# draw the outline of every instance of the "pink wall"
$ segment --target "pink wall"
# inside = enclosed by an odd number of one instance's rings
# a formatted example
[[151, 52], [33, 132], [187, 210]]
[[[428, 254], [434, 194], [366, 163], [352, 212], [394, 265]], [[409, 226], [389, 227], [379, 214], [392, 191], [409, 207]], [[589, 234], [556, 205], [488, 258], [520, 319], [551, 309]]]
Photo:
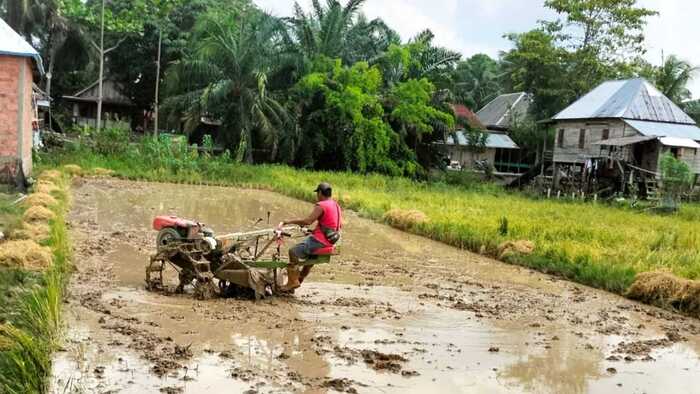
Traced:
[[19, 170], [16, 166], [20, 158], [26, 176], [31, 175], [32, 163], [32, 121], [34, 117], [34, 112], [32, 96], [32, 66], [30, 58], [0, 55], [0, 181], [7, 181]]

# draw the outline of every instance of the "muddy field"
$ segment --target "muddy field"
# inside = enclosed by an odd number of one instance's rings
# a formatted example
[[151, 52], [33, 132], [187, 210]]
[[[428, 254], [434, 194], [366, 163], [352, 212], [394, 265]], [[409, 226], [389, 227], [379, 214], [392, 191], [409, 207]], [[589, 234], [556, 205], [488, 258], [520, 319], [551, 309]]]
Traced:
[[371, 393], [519, 393], [526, 392], [549, 393], [685, 393], [700, 392], [700, 322], [526, 269], [508, 265], [383, 226], [347, 213], [342, 254], [330, 265], [316, 267], [303, 287], [293, 297], [269, 298], [257, 302], [235, 299], [196, 300], [190, 295], [169, 295], [144, 291], [145, 265], [154, 249], [155, 232], [150, 227], [153, 216], [168, 213], [201, 220], [218, 232], [251, 229], [256, 219], [272, 214], [271, 222], [308, 213], [311, 205], [268, 192], [225, 188], [142, 183], [111, 180], [80, 180], [74, 185], [70, 224], [75, 266], [66, 307], [67, 333], [62, 350], [54, 356], [53, 393], [322, 393], [326, 392]]

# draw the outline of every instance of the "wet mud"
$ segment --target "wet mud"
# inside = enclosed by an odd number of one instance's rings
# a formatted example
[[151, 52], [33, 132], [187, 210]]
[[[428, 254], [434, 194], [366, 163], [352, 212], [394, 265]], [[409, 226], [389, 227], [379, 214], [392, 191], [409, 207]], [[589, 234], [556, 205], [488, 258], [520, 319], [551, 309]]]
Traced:
[[[316, 267], [295, 296], [268, 298], [256, 302], [242, 299], [197, 300], [190, 294], [164, 294], [144, 290], [145, 265], [156, 243], [150, 220], [157, 214], [174, 214], [208, 223], [217, 233], [253, 229], [260, 217], [265, 227], [269, 211], [271, 225], [285, 218], [305, 215], [312, 205], [269, 192], [228, 188], [102, 180], [80, 180], [74, 185], [70, 224], [75, 264], [66, 305], [67, 334], [54, 359], [52, 393], [290, 393], [418, 393], [433, 392], [456, 393], [583, 393], [594, 392], [647, 393], [693, 393], [700, 373], [700, 321], [685, 317], [519, 267], [511, 266], [365, 220], [347, 211], [342, 252], [331, 264]], [[168, 271], [165, 279], [175, 284], [174, 271]]]

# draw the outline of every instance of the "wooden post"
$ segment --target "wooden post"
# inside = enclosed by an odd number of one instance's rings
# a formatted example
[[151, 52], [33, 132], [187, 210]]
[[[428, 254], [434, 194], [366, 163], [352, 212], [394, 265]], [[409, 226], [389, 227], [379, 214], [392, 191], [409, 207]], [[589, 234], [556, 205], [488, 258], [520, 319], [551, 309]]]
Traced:
[[99, 129], [101, 128], [101, 114], [102, 110], [103, 90], [104, 61], [104, 18], [105, 0], [102, 0], [101, 17], [100, 40], [100, 49], [99, 47], [100, 55], [99, 70], [98, 93], [97, 111], [96, 120], [96, 128]]
[[161, 58], [162, 36], [162, 27], [159, 27], [158, 46], [157, 54], [156, 71], [155, 91], [154, 100], [154, 136], [158, 137], [158, 117], [159, 113], [158, 109], [159, 103], [159, 90], [160, 68]]

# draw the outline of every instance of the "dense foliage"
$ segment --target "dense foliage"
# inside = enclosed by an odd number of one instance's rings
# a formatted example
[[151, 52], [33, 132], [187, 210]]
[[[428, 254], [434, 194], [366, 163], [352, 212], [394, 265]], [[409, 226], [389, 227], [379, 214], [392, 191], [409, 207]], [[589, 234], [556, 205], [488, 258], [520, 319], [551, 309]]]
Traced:
[[[693, 103], [685, 103], [690, 97], [686, 86], [696, 69], [676, 56], [669, 56], [659, 68], [641, 59], [645, 51], [643, 29], [647, 18], [657, 13], [638, 5], [635, 0], [545, 0], [542, 5], [557, 13], [558, 19], [542, 21], [530, 31], [507, 35], [513, 46], [496, 60], [484, 54], [462, 54], [434, 44], [434, 35], [428, 29], [405, 41], [381, 19], [367, 19], [360, 11], [367, 0], [313, 0], [307, 9], [295, 4], [293, 15], [281, 18], [267, 15], [249, 0], [110, 0], [104, 4], [105, 43], [98, 45], [103, 2], [95, 0], [0, 0], [0, 12], [17, 30], [37, 44], [53, 77], [42, 82], [55, 100], [59, 120], [69, 120], [70, 108], [61, 104], [61, 95], [71, 94], [98, 79], [100, 59], [104, 59], [106, 76], [118, 82], [126, 95], [137, 105], [138, 129], [190, 134], [191, 142], [201, 143], [203, 130], [213, 133], [215, 144], [248, 162], [283, 162], [306, 168], [335, 169], [419, 176], [441, 160], [434, 143], [456, 128], [451, 103], [461, 103], [477, 111], [501, 93], [524, 91], [532, 94], [534, 104], [527, 119], [521, 119], [512, 136], [527, 154], [539, 155], [544, 136], [551, 147], [551, 136], [538, 121], [549, 118], [604, 80], [642, 76], [655, 83], [667, 96], [693, 113], [699, 112]], [[158, 109], [165, 111], [166, 119], [158, 121]]]

